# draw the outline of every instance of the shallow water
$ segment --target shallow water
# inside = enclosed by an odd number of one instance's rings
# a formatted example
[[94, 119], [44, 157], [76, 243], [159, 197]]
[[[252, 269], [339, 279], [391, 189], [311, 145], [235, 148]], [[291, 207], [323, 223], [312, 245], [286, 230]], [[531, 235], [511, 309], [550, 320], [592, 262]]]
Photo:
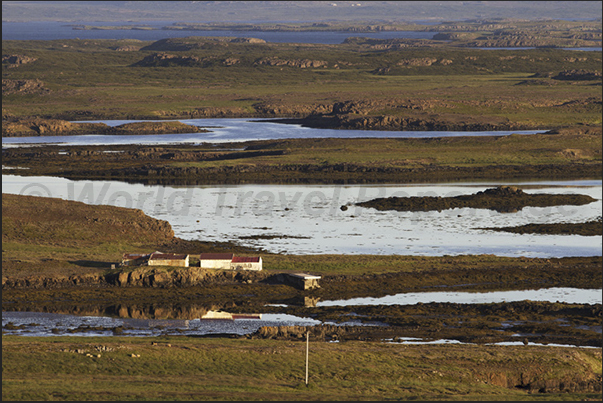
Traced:
[[[334, 322], [322, 322], [315, 319], [280, 313], [246, 314], [255, 318], [236, 318], [226, 312], [211, 311], [201, 317], [174, 319], [158, 319], [99, 316], [88, 316], [35, 312], [2, 312], [3, 333], [12, 335], [35, 336], [75, 335], [80, 336], [114, 336], [113, 328], [124, 328], [118, 335], [129, 336], [190, 335], [225, 334], [236, 334], [241, 335], [253, 333], [263, 326], [311, 326], [323, 324], [336, 325]], [[360, 298], [344, 301], [319, 301], [316, 306], [389, 305], [406, 305], [420, 303], [443, 302], [472, 304], [520, 301], [524, 300], [558, 302], [582, 304], [601, 304], [601, 290], [562, 288], [497, 292], [442, 292], [410, 293], [378, 298]], [[374, 326], [379, 324], [364, 324], [358, 321], [349, 321], [338, 325]], [[408, 338], [408, 343], [427, 343], [421, 340]], [[12, 329], [5, 328], [9, 323]], [[429, 341], [428, 343], [436, 343], [439, 341]]]
[[[298, 125], [276, 123], [265, 121], [268, 119], [183, 119], [177, 120], [186, 124], [208, 128], [209, 133], [169, 134], [159, 135], [92, 135], [58, 136], [16, 137], [2, 139], [2, 146], [6, 148], [27, 145], [43, 144], [78, 145], [112, 145], [143, 144], [148, 145], [216, 143], [225, 142], [239, 142], [253, 140], [293, 139], [300, 138], [416, 138], [439, 137], [476, 136], [486, 136], [518, 134], [530, 134], [546, 132], [543, 130], [507, 131], [478, 131], [474, 132], [460, 131], [392, 131], [319, 129], [302, 127]], [[144, 120], [95, 120], [87, 123], [105, 123], [111, 127], [134, 122], [140, 122]]]
[[601, 217], [602, 181], [555, 182], [551, 181], [542, 182], [543, 188], [525, 189], [525, 193], [576, 193], [589, 195], [598, 201], [583, 206], [527, 207], [516, 213], [500, 213], [490, 210], [466, 208], [427, 212], [378, 211], [374, 209], [352, 206], [342, 212], [341, 206], [378, 197], [401, 196], [435, 196], [448, 197], [475, 193], [502, 183], [419, 185], [323, 185], [266, 185], [216, 186], [151, 186], [113, 181], [75, 181], [53, 177], [23, 177], [15, 175], [3, 175], [3, 193], [34, 195], [80, 201], [89, 204], [100, 204], [140, 209], [151, 217], [169, 221], [177, 237], [189, 240], [232, 242], [277, 253], [294, 254], [389, 254], [434, 256], [472, 254], [492, 254], [501, 256], [550, 257], [583, 256], [601, 256], [602, 238], [597, 236], [517, 234], [477, 229], [487, 227], [502, 227], [538, 223], [585, 222]]
[[575, 304], [599, 304], [603, 303], [602, 289], [553, 288], [544, 289], [513, 291], [475, 292], [448, 292], [404, 293], [377, 298], [357, 298], [346, 300], [321, 301], [316, 304], [317, 307], [336, 306], [375, 305], [412, 305], [420, 303], [454, 303], [467, 304], [490, 303], [513, 302], [527, 300], [533, 301], [560, 302]]
[[[193, 335], [219, 334], [223, 333], [244, 335], [254, 332], [263, 326], [308, 326], [320, 324], [322, 322], [309, 318], [303, 318], [285, 314], [262, 314], [260, 319], [186, 319], [141, 319], [92, 316], [81, 316], [62, 314], [35, 312], [2, 312], [2, 318], [3, 334], [30, 336], [52, 336], [61, 335], [84, 336], [114, 336], [113, 328], [122, 327], [124, 331], [118, 335], [127, 336]], [[18, 327], [24, 327], [21, 329], [10, 330], [4, 328], [9, 322]], [[105, 328], [96, 330], [86, 330], [86, 327], [94, 328], [99, 327]]]
[[[390, 344], [412, 345], [427, 344], [475, 344], [473, 343], [469, 343], [461, 342], [457, 340], [441, 339], [426, 341], [422, 339], [405, 337], [401, 337], [396, 339], [396, 341], [390, 340], [384, 340]], [[563, 347], [578, 347], [570, 344], [546, 344], [530, 342], [526, 343], [522, 341], [513, 341], [511, 342], [487, 343], [485, 345], [514, 346], [521, 346], [525, 345], [530, 346]], [[580, 348], [600, 348], [593, 346], [577, 346]], [[517, 335], [518, 338], [523, 336]]]

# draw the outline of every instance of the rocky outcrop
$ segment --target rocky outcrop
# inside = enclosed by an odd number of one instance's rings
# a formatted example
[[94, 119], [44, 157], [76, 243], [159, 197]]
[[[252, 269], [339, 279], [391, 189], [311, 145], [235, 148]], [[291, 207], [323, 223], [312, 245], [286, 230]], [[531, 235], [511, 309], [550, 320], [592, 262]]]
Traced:
[[[249, 116], [249, 112], [245, 108], [241, 107], [199, 107], [187, 112], [187, 117], [194, 118], [225, 118], [236, 117]], [[164, 116], [169, 117], [170, 113], [166, 112]]]
[[54, 119], [26, 119], [24, 120], [18, 120], [11, 122], [7, 121], [2, 123], [2, 137], [42, 136], [67, 135], [102, 132], [108, 129], [107, 125], [100, 123], [96, 124], [88, 123], [77, 124], [62, 120]]
[[186, 51], [196, 49], [200, 47], [202, 43], [192, 43], [186, 42], [181, 38], [168, 38], [166, 39], [159, 40], [145, 47], [141, 48], [141, 50], [146, 51]]
[[564, 194], [560, 195], [550, 194], [526, 194], [521, 189], [514, 186], [499, 186], [494, 188], [490, 188], [470, 195], [463, 195], [452, 197], [399, 197], [379, 198], [355, 204], [362, 207], [374, 208], [380, 211], [394, 210], [399, 211], [439, 211], [457, 208], [466, 208], [489, 209], [502, 213], [517, 212], [528, 206], [539, 207], [545, 207], [561, 205], [583, 205], [591, 203], [597, 200], [589, 196], [578, 194]]
[[37, 79], [25, 79], [21, 80], [7, 79], [2, 79], [2, 95], [21, 94], [44, 94], [50, 92], [50, 89], [45, 88], [45, 84], [41, 81]]
[[141, 46], [131, 45], [123, 45], [115, 48], [115, 51], [122, 52], [129, 52], [136, 51], [140, 50]]
[[260, 102], [252, 105], [258, 115], [263, 117], [280, 116], [285, 116], [289, 117], [296, 116], [301, 117], [316, 114], [324, 114], [332, 112], [332, 105], [326, 104], [298, 105], [288, 105], [279, 103]]
[[602, 75], [601, 71], [592, 71], [579, 69], [577, 70], [565, 70], [550, 78], [557, 80], [569, 80], [573, 81], [596, 80], [602, 80]]
[[68, 277], [54, 277], [30, 276], [23, 278], [11, 278], [3, 276], [2, 279], [2, 289], [20, 288], [39, 289], [66, 288], [68, 287], [79, 286], [83, 287], [90, 286], [106, 285], [107, 284], [103, 276], [97, 275], [73, 275]]
[[355, 114], [335, 114], [333, 115], [314, 115], [299, 119], [289, 119], [280, 121], [284, 123], [302, 124], [302, 126], [316, 128], [353, 129], [358, 130], [403, 130], [426, 131], [475, 131], [498, 130], [523, 130], [536, 129], [540, 127], [530, 127], [513, 123], [503, 118], [479, 119], [469, 116], [429, 117], [411, 117], [384, 115], [378, 116], [359, 116]]
[[378, 39], [363, 37], [351, 37], [343, 40], [343, 44], [359, 46], [368, 50], [396, 50], [417, 47], [430, 47], [439, 45], [436, 41], [425, 39], [394, 38], [392, 39]]
[[103, 130], [104, 134], [113, 135], [142, 135], [165, 134], [188, 133], [198, 133], [207, 132], [209, 131], [198, 126], [185, 124], [181, 122], [173, 121], [169, 122], [138, 122], [128, 123], [113, 127], [108, 127]]
[[596, 220], [580, 223], [561, 223], [539, 224], [527, 224], [518, 226], [504, 227], [496, 227], [478, 228], [483, 230], [498, 231], [522, 234], [544, 234], [567, 235], [598, 236], [603, 236], [603, 223], [600, 215]]
[[262, 44], [267, 43], [265, 40], [257, 38], [239, 37], [241, 38], [235, 38], [229, 41], [232, 43], [243, 43], [258, 44]]
[[23, 55], [19, 55], [15, 54], [16, 55], [3, 55], [2, 58], [2, 63], [7, 65], [8, 68], [14, 68], [24, 64], [31, 63], [37, 60], [37, 58], [27, 56]]
[[277, 275], [263, 271], [232, 271], [205, 269], [198, 267], [174, 268], [151, 266], [141, 266], [132, 268], [126, 267], [118, 268], [105, 274], [85, 275], [73, 275], [66, 277], [55, 277], [29, 276], [21, 278], [2, 276], [2, 289], [26, 288], [33, 289], [48, 289], [94, 286], [141, 287], [160, 288], [189, 287], [215, 284], [249, 284], [261, 282], [268, 282], [272, 284], [280, 284], [285, 282]]
[[202, 64], [202, 59], [198, 57], [194, 56], [187, 56], [170, 54], [162, 53], [158, 53], [151, 55], [147, 56], [138, 62], [135, 63], [131, 66], [138, 67], [160, 67], [183, 66], [198, 66]]
[[128, 123], [113, 127], [107, 125], [103, 123], [73, 123], [68, 121], [57, 119], [15, 119], [2, 122], [2, 137], [45, 136], [72, 135], [91, 134], [120, 135], [164, 134], [185, 133], [193, 133], [208, 132], [208, 130], [193, 125], [189, 125], [179, 122], [140, 122]]
[[107, 275], [106, 280], [109, 284], [123, 287], [136, 286], [162, 288], [177, 287], [185, 287], [210, 284], [239, 283], [249, 284], [267, 279], [271, 275], [264, 272], [255, 272], [229, 271], [205, 269], [198, 267], [194, 267], [170, 269], [166, 268], [141, 266], [132, 270], [124, 269], [116, 273]]
[[401, 66], [430, 66], [438, 61], [437, 60], [436, 58], [430, 58], [426, 57], [424, 58], [420, 58], [404, 59], [400, 60], [397, 64]]
[[286, 60], [288, 59], [282, 59], [275, 57], [268, 57], [257, 60], [253, 65], [283, 66], [302, 68], [311, 68], [326, 67], [328, 66], [328, 62], [320, 60], [300, 59]]
[[170, 38], [159, 40], [140, 49], [144, 51], [160, 51], [164, 52], [183, 51], [211, 48], [216, 46], [225, 47], [229, 45], [229, 43], [262, 44], [267, 43], [263, 39], [247, 37], [242, 38], [236, 37], [198, 37], [196, 38], [191, 37], [187, 38]]
[[[499, 32], [492, 34], [484, 35], [474, 39], [468, 39], [462, 38], [462, 32], [456, 41], [460, 46], [475, 47], [557, 47], [591, 47], [600, 46], [601, 43], [591, 37], [582, 37], [579, 35], [552, 35], [546, 32], [517, 32], [509, 31], [507, 32]], [[438, 38], [443, 38], [443, 36], [438, 36]], [[452, 33], [451, 37], [455, 36]]]
[[162, 53], [158, 53], [147, 56], [138, 62], [131, 65], [135, 67], [172, 67], [176, 66], [185, 67], [208, 67], [217, 64], [227, 66], [231, 66], [240, 63], [240, 59], [230, 57], [223, 59], [218, 59], [213, 57], [203, 58], [195, 56], [178, 55]]
[[230, 66], [241, 63], [240, 59], [230, 57], [222, 60], [222, 64], [225, 66]]

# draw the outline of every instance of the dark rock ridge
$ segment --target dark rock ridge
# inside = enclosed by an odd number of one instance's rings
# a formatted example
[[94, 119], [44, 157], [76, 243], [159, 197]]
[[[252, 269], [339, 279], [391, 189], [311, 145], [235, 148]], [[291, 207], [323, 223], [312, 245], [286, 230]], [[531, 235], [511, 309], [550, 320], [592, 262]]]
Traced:
[[472, 195], [464, 195], [453, 197], [400, 197], [380, 198], [355, 204], [362, 207], [374, 208], [378, 210], [417, 211], [430, 211], [435, 210], [439, 211], [463, 207], [488, 209], [500, 212], [516, 212], [527, 206], [544, 207], [559, 205], [581, 205], [588, 204], [597, 200], [589, 196], [577, 194], [527, 194], [517, 187], [511, 186], [501, 186], [494, 188], [490, 188]]
[[582, 223], [562, 223], [540, 224], [529, 224], [512, 227], [499, 227], [477, 228], [484, 230], [498, 231], [525, 234], [551, 234], [570, 235], [593, 236], [603, 236], [603, 224], [600, 216], [598, 219]]
[[[29, 276], [24, 278], [2, 277], [2, 289], [14, 289], [18, 288], [33, 289], [68, 289], [75, 286], [84, 287], [99, 287], [115, 286], [119, 287], [178, 288], [226, 284], [250, 284], [255, 283], [278, 284], [285, 284], [287, 279], [283, 274], [264, 271], [235, 271], [206, 269], [198, 267], [174, 268], [141, 266], [132, 268], [125, 267], [114, 269], [104, 274], [84, 275], [73, 275], [66, 277]], [[114, 264], [118, 267], [118, 261]]]
[[113, 127], [107, 125], [103, 123], [73, 123], [68, 121], [57, 119], [16, 119], [13, 121], [6, 119], [2, 125], [2, 137], [43, 136], [75, 135], [88, 134], [121, 135], [156, 134], [193, 133], [208, 132], [208, 130], [193, 125], [189, 125], [179, 122], [140, 122], [128, 123]]
[[172, 38], [162, 39], [140, 49], [141, 51], [186, 51], [211, 48], [216, 46], [227, 47], [229, 43], [238, 43], [261, 44], [267, 43], [266, 41], [258, 38], [228, 37], [207, 37], [201, 38], [198, 37], [194, 38]]
[[[126, 178], [137, 183], [170, 185], [179, 184], [205, 184], [226, 183], [231, 184], [256, 183], [305, 183], [344, 184], [385, 183], [395, 181], [414, 183], [425, 181], [455, 181], [473, 179], [515, 179], [541, 177], [552, 178], [593, 178], [600, 177], [601, 165], [588, 164], [517, 166], [453, 167], [441, 167], [434, 164], [428, 164], [411, 168], [385, 167], [370, 167], [354, 164], [340, 163], [327, 165], [313, 164], [284, 164], [272, 166], [258, 165], [207, 167], [168, 167], [146, 166], [100, 171], [84, 170], [62, 171], [61, 176], [70, 179], [118, 178], [122, 179]], [[31, 169], [18, 174], [35, 174]]]
[[430, 117], [408, 117], [384, 115], [380, 116], [360, 116], [352, 114], [334, 114], [330, 115], [312, 115], [304, 118], [290, 119], [279, 119], [276, 123], [299, 124], [304, 127], [321, 128], [363, 130], [412, 131], [483, 131], [506, 130], [530, 130], [542, 129], [539, 127], [514, 123], [505, 118], [490, 118], [482, 120], [477, 118], [465, 115]]

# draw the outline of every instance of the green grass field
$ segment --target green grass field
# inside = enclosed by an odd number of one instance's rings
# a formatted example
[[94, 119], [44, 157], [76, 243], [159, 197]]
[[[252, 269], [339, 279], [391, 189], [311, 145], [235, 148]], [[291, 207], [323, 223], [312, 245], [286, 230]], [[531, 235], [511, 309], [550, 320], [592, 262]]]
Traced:
[[[199, 109], [218, 108], [245, 116], [257, 115], [258, 105], [278, 106], [277, 115], [285, 116], [296, 112], [304, 114], [338, 102], [352, 100], [374, 102], [362, 112], [372, 115], [414, 116], [420, 114], [502, 117], [518, 123], [551, 127], [581, 124], [600, 124], [600, 81], [564, 81], [532, 77], [569, 70], [601, 71], [601, 53], [552, 49], [479, 51], [475, 49], [415, 47], [382, 51], [366, 49], [356, 44], [327, 45], [231, 43], [201, 37], [175, 40], [160, 44], [150, 42], [101, 40], [3, 41], [3, 53], [23, 55], [37, 60], [15, 67], [3, 62], [3, 80], [40, 80], [47, 92], [12, 92], [3, 90], [3, 115], [19, 117], [50, 117], [72, 119], [145, 117], [149, 118], [198, 117]], [[146, 57], [158, 53], [167, 53], [182, 61], [192, 57], [201, 60], [194, 65], [179, 65], [177, 61], [167, 65], [133, 66]], [[261, 64], [267, 57], [285, 61], [314, 60], [325, 62], [325, 67], [307, 68]], [[380, 104], [393, 99], [396, 106], [412, 99], [413, 108], [384, 109]], [[118, 47], [129, 45], [141, 50], [116, 52]], [[390, 68], [386, 75], [374, 73], [378, 68]], [[224, 65], [227, 59], [238, 60], [232, 65]], [[400, 65], [410, 60], [419, 65]]]
[[601, 349], [581, 349], [546, 347], [506, 347], [502, 346], [476, 347], [470, 345], [418, 346], [363, 342], [327, 343], [310, 340], [309, 349], [308, 385], [305, 384], [305, 341], [202, 339], [175, 337], [132, 338], [122, 337], [49, 337], [45, 338], [2, 336], [2, 400], [69, 400], [78, 401], [101, 400], [236, 400], [280, 400], [284, 401], [337, 400], [349, 401], [392, 400], [595, 400], [601, 397], [600, 392], [582, 393], [558, 392], [560, 382], [567, 388], [579, 379], [596, 385], [601, 375]]

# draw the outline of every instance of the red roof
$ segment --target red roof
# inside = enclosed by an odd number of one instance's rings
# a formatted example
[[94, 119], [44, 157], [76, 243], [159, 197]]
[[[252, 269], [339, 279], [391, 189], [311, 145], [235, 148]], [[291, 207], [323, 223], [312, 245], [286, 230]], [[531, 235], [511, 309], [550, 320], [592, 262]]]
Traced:
[[254, 263], [260, 262], [261, 257], [240, 257], [236, 256], [238, 257], [233, 257], [232, 262], [235, 263]]
[[125, 260], [134, 260], [148, 257], [151, 255], [147, 254], [138, 254], [130, 253], [126, 253], [121, 257]]
[[182, 260], [186, 259], [188, 255], [184, 254], [161, 253], [154, 253], [150, 255], [150, 260]]
[[223, 253], [201, 253], [200, 256], [200, 260], [232, 260], [234, 255], [235, 254]]

